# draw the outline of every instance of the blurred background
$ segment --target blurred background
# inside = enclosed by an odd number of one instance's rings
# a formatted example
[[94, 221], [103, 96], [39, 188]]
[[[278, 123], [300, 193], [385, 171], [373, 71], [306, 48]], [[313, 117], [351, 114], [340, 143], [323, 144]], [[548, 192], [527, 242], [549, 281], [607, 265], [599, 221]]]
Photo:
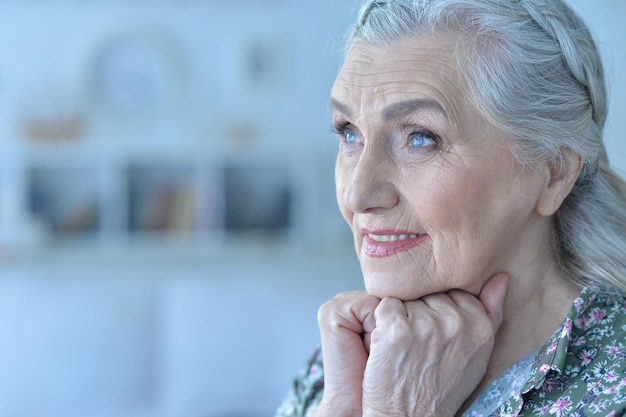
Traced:
[[[331, 132], [326, 100], [341, 58], [342, 39], [358, 8], [353, 0], [0, 0], [0, 417], [112, 416], [119, 417], [270, 417], [288, 389], [292, 377], [318, 342], [316, 314], [319, 305], [337, 292], [362, 287], [349, 233], [336, 208], [332, 181], [336, 141]], [[611, 92], [611, 115], [606, 133], [611, 160], [623, 173], [626, 169], [626, 26], [626, 3], [621, 0], [571, 2], [591, 24], [603, 50]]]

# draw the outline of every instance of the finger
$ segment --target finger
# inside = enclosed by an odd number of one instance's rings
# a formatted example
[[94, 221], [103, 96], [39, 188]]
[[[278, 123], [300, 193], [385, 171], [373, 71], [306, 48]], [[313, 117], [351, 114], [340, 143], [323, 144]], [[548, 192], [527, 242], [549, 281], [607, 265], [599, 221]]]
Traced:
[[409, 314], [407, 308], [402, 300], [391, 297], [386, 297], [381, 300], [374, 312], [375, 324], [375, 328], [371, 333], [370, 338], [370, 342], [372, 349], [382, 343], [393, 345], [398, 341], [399, 342], [409, 334], [411, 329], [411, 322], [409, 319]]
[[502, 322], [504, 314], [504, 303], [508, 289], [509, 279], [505, 273], [499, 273], [490, 278], [489, 280], [482, 289], [479, 296], [479, 300], [485, 309], [488, 317], [492, 324], [494, 331], [497, 331]]
[[370, 354], [371, 338], [371, 332], [368, 332], [363, 335], [363, 344], [365, 348], [365, 350], [368, 355]]
[[379, 298], [373, 296], [367, 295], [351, 306], [351, 314], [360, 324], [360, 332], [364, 335], [371, 333], [376, 326], [375, 314], [374, 313], [380, 302]]
[[[452, 309], [456, 307], [458, 303], [454, 296], [455, 291], [461, 294], [465, 294], [465, 292], [460, 290], [453, 290], [446, 293], [436, 293], [427, 295], [418, 300], [422, 302], [432, 310], [436, 312], [443, 313], [444, 315]], [[459, 305], [458, 307], [463, 307]]]
[[[374, 327], [373, 311], [380, 300], [375, 297], [371, 296], [364, 292], [356, 293], [340, 294], [323, 304], [318, 311], [318, 319], [324, 359], [324, 366], [327, 371], [326, 380], [331, 387], [345, 386], [345, 381], [361, 381], [368, 355], [363, 338], [364, 334], [364, 328]], [[356, 385], [360, 391], [360, 382]]]
[[486, 310], [478, 298], [472, 294], [463, 290], [454, 289], [448, 292], [447, 294], [451, 300], [455, 303], [456, 307], [461, 311], [470, 314], [477, 314], [479, 313], [486, 314]]
[[375, 310], [380, 303], [381, 299], [371, 296], [370, 296], [365, 300], [363, 301], [363, 305], [358, 305], [359, 309], [355, 311], [355, 315], [357, 319], [361, 321], [362, 329], [363, 333], [367, 335], [371, 333], [376, 327]]
[[394, 320], [400, 317], [406, 318], [408, 316], [407, 309], [404, 302], [399, 299], [390, 297], [387, 297], [382, 299], [374, 311], [375, 325], [379, 326], [383, 325], [391, 319]]
[[351, 292], [338, 295], [321, 306], [318, 312], [318, 321], [321, 326], [339, 329], [343, 328], [359, 334], [363, 332], [371, 331], [375, 326], [375, 321], [373, 317], [373, 312], [380, 300], [363, 292]]

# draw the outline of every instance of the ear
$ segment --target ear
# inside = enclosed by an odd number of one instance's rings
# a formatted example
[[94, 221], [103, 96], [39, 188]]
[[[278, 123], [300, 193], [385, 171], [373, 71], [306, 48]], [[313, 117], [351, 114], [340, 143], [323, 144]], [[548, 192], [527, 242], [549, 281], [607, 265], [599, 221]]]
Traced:
[[537, 212], [543, 216], [551, 216], [557, 211], [573, 187], [583, 166], [584, 158], [567, 147], [562, 150], [547, 161], [546, 177], [546, 183], [542, 192], [537, 202], [536, 208]]

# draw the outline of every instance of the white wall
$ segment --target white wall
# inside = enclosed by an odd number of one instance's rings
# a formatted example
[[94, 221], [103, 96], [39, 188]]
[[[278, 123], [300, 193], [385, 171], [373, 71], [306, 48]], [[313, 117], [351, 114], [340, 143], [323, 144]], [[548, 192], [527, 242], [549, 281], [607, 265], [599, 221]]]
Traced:
[[[88, 3], [71, 1], [25, 2], [4, 2], [0, 7], [0, 96], [3, 140], [11, 136], [20, 109], [16, 105], [28, 99], [28, 93], [41, 86], [65, 88], [67, 93], [82, 93], [92, 68], [95, 52], [118, 33], [143, 27], [155, 27], [169, 33], [179, 49], [186, 84], [185, 111], [194, 111], [192, 123], [209, 125], [223, 122], [225, 118], [252, 118], [270, 132], [280, 134], [302, 130], [305, 123], [313, 131], [328, 124], [324, 119], [328, 93], [337, 62], [335, 51], [337, 38], [341, 39], [351, 8], [351, 0], [341, 2], [323, 1], [198, 1], [180, 2], [170, 1], [147, 3], [119, 0]], [[245, 49], [252, 41], [277, 40], [288, 53], [287, 89], [269, 96], [250, 90], [241, 79]]]
[[626, 15], [626, 2], [619, 0], [603, 0], [599, 1], [583, 0], [570, 0], [570, 3], [590, 25], [596, 38], [604, 60], [610, 100], [609, 107], [609, 116], [606, 129], [605, 141], [611, 163], [624, 175], [626, 175], [626, 42], [626, 27], [623, 22]]
[[146, 265], [97, 265], [95, 272], [93, 263], [80, 261], [71, 266], [67, 264], [26, 265], [0, 271], [0, 416], [85, 417], [91, 416], [254, 417], [271, 415], [284, 396], [296, 371], [317, 344], [316, 313], [318, 306], [335, 293], [359, 287], [358, 268], [352, 256], [325, 255], [290, 258], [250, 256], [244, 263], [239, 259], [225, 260], [218, 265], [203, 263], [181, 267], [156, 261]]

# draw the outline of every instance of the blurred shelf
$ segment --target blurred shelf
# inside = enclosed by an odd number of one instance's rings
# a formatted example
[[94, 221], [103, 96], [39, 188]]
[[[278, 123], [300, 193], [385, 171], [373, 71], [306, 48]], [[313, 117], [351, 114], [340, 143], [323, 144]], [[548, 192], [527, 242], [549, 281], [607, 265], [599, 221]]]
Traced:
[[78, 142], [56, 147], [23, 145], [0, 157], [0, 249], [3, 259], [41, 258], [43, 253], [59, 257], [79, 253], [91, 259], [120, 257], [121, 252], [125, 258], [223, 259], [231, 252], [246, 250], [252, 253], [293, 253], [299, 251], [331, 251], [345, 243], [345, 230], [338, 227], [337, 216], [327, 215], [336, 212], [334, 200], [323, 196], [331, 194], [322, 154], [260, 148], [244, 152], [185, 148], [173, 152], [157, 147], [140, 151], [117, 146], [100, 148]]

